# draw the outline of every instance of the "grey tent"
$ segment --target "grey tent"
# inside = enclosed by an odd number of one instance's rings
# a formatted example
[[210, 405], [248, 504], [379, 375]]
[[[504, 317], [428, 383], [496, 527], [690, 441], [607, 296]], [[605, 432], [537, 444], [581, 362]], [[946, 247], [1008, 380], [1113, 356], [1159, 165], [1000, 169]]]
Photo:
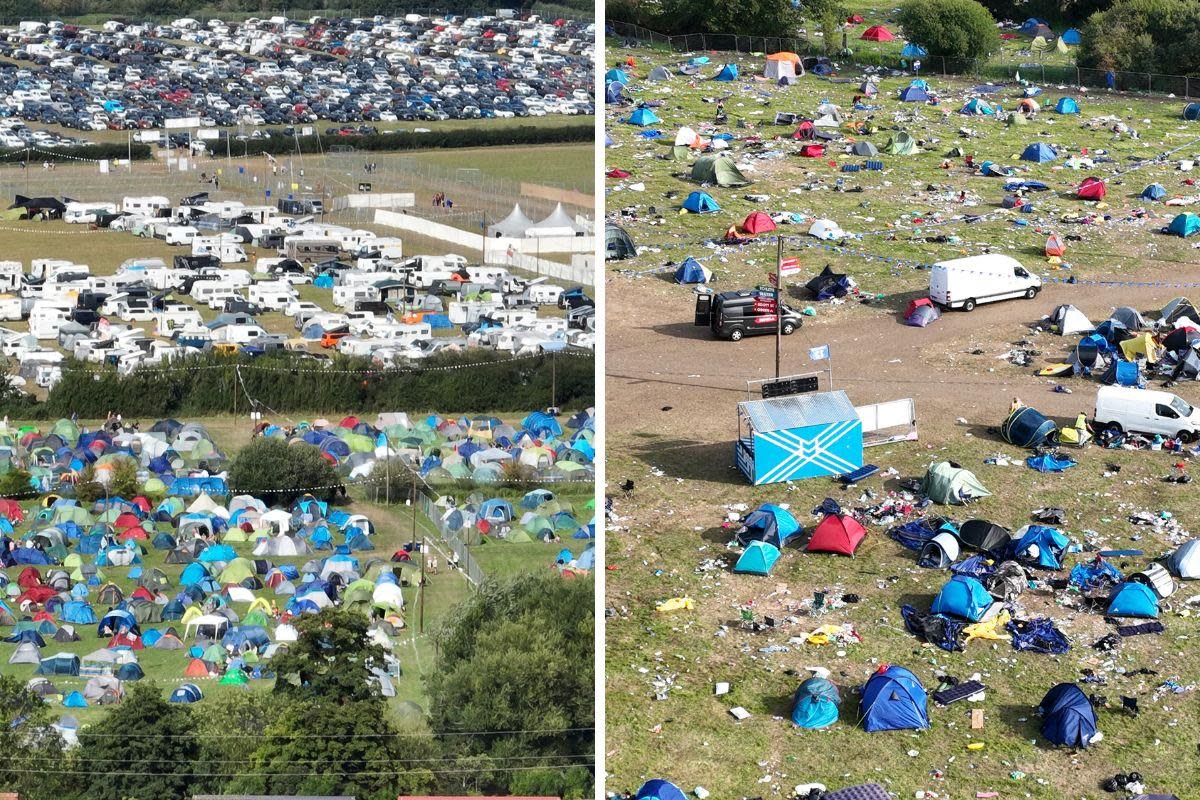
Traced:
[[878, 93], [878, 88], [876, 84], [868, 80], [864, 80], [859, 86], [859, 92], [868, 97], [875, 97]]
[[605, 223], [605, 260], [621, 260], [636, 256], [636, 246], [627, 232], [620, 226], [613, 223]]
[[1173, 327], [1181, 319], [1187, 318], [1195, 322], [1200, 322], [1200, 314], [1186, 297], [1177, 297], [1168, 303], [1162, 310], [1160, 323], [1161, 327]]
[[1111, 319], [1119, 323], [1130, 331], [1136, 331], [1146, 329], [1148, 326], [1142, 315], [1134, 308], [1127, 306], [1123, 306], [1115, 309], [1110, 316]]
[[699, 183], [711, 184], [723, 187], [738, 187], [745, 186], [751, 183], [740, 171], [730, 158], [718, 155], [704, 155], [697, 159], [691, 169], [691, 179]]
[[31, 642], [22, 642], [16, 649], [10, 657], [8, 661], [9, 664], [28, 664], [40, 666], [42, 660], [39, 649], [36, 645]]
[[869, 141], [862, 140], [854, 143], [852, 147], [852, 154], [859, 156], [874, 157], [879, 155], [878, 149]]
[[661, 65], [652, 68], [646, 80], [656, 82], [669, 81], [671, 78], [671, 74], [666, 67]]
[[505, 237], [513, 237], [517, 238], [524, 237], [526, 230], [533, 226], [533, 222], [524, 214], [518, 202], [503, 220], [487, 227], [487, 234], [488, 238]]
[[1195, 580], [1200, 579], [1200, 539], [1193, 539], [1180, 546], [1167, 560], [1167, 567], [1171, 573], [1183, 580]]

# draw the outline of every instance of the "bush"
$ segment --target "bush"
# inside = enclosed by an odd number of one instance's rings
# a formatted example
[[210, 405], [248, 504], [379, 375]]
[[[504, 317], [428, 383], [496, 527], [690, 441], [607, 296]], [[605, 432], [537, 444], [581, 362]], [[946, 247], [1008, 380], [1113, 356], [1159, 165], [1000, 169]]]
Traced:
[[128, 500], [140, 494], [141, 486], [137, 474], [138, 468], [136, 462], [129, 458], [121, 458], [113, 462], [113, 468], [106, 481], [98, 480], [94, 464], [87, 464], [81, 472], [75, 488], [75, 497], [81, 502], [89, 504], [106, 497], [120, 497]]
[[[232, 494], [251, 494], [264, 497], [272, 504], [288, 505], [301, 496], [310, 494], [319, 499], [332, 500], [344, 495], [344, 488], [331, 463], [323, 457], [317, 447], [301, 442], [289, 444], [277, 439], [260, 438], [254, 441], [237, 454], [229, 468], [228, 481]], [[316, 490], [312, 487], [330, 487]]]
[[901, 7], [899, 21], [907, 39], [924, 47], [930, 55], [973, 63], [985, 60], [999, 49], [1000, 41], [995, 21], [989, 11], [976, 0], [907, 0]]
[[10, 163], [19, 161], [38, 162], [57, 158], [70, 159], [114, 160], [132, 157], [133, 160], [146, 160], [153, 157], [151, 146], [144, 144], [110, 143], [99, 143], [75, 147], [39, 148], [37, 152], [31, 154], [24, 148], [9, 150], [0, 150], [0, 162]]
[[1106, 70], [1153, 72], [1181, 75], [1194, 74], [1200, 71], [1200, 53], [1193, 44], [1200, 35], [1200, 3], [1195, 0], [1118, 0], [1110, 9], [1092, 15], [1084, 29], [1078, 59], [1080, 66]]
[[33, 491], [30, 483], [31, 473], [24, 469], [14, 468], [0, 476], [0, 497], [11, 497], [29, 494]]

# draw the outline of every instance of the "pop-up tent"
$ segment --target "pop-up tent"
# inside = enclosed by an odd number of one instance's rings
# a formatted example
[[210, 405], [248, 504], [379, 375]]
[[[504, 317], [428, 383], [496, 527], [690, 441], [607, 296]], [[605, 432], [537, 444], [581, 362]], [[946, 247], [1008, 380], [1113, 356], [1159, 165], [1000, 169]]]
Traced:
[[1080, 113], [1079, 105], [1073, 98], [1067, 97], [1062, 97], [1057, 103], [1055, 107], [1056, 112], [1060, 114], [1076, 114]]
[[1152, 589], [1143, 583], [1134, 581], [1127, 581], [1117, 586], [1111, 595], [1106, 615], [1116, 617], [1157, 618], [1159, 614], [1158, 599]]
[[1022, 405], [1012, 411], [1001, 426], [1001, 436], [1009, 443], [1019, 447], [1032, 448], [1043, 444], [1054, 435], [1057, 429], [1056, 424], [1035, 409]]
[[653, 82], [659, 82], [668, 81], [671, 79], [671, 75], [668, 69], [664, 66], [659, 65], [651, 69], [647, 77], [647, 80]]
[[892, 41], [896, 38], [886, 27], [879, 25], [868, 27], [861, 36], [861, 39], [866, 41], [883, 42]]
[[610, 222], [605, 223], [605, 260], [621, 260], [637, 256], [636, 246], [626, 230], [620, 226]]
[[868, 141], [861, 140], [854, 143], [851, 148], [851, 154], [864, 157], [877, 157], [879, 152], [875, 145]]
[[891, 665], [884, 665], [870, 677], [862, 688], [860, 710], [864, 728], [868, 732], [896, 730], [925, 729], [929, 727], [927, 712], [927, 693], [919, 680], [907, 668]]
[[774, 504], [765, 503], [749, 513], [743, 521], [743, 530], [738, 533], [737, 538], [742, 542], [763, 541], [780, 548], [784, 547], [788, 540], [801, 534], [803, 529], [789, 511]]
[[1195, 580], [1200, 579], [1200, 539], [1193, 539], [1180, 546], [1167, 560], [1167, 566], [1172, 574], [1184, 580]]
[[780, 556], [780, 550], [773, 545], [760, 541], [752, 541], [747, 546], [734, 567], [733, 572], [760, 575], [769, 575], [770, 571]]
[[768, 233], [776, 230], [776, 225], [769, 215], [761, 211], [753, 211], [746, 217], [741, 226], [742, 231], [748, 234], [757, 235]]
[[714, 213], [720, 211], [720, 207], [717, 203], [709, 194], [699, 191], [692, 191], [682, 204], [682, 208], [687, 211], [694, 213]]
[[1155, 201], [1162, 199], [1167, 193], [1164, 187], [1158, 183], [1152, 183], [1146, 187], [1140, 195], [1140, 199]]
[[628, 119], [629, 124], [645, 127], [651, 125], [661, 122], [661, 120], [653, 111], [648, 108], [643, 107], [635, 110]]
[[1034, 142], [1027, 146], [1021, 155], [1021, 160], [1037, 163], [1045, 163], [1055, 161], [1058, 157], [1056, 150], [1051, 146], [1041, 142]]
[[1063, 683], [1055, 686], [1047, 693], [1038, 708], [1038, 712], [1043, 716], [1041, 732], [1048, 740], [1057, 745], [1072, 747], [1087, 747], [1097, 732], [1097, 723], [1094, 709], [1086, 694], [1074, 683]]
[[1074, 46], [1081, 44], [1082, 38], [1081, 32], [1075, 28], [1070, 28], [1062, 34], [1060, 38], [1063, 43], [1067, 45]]
[[726, 63], [721, 69], [713, 78], [713, 80], [727, 82], [736, 80], [738, 76], [738, 69], [736, 64]]
[[915, 299], [909, 303], [904, 314], [904, 320], [907, 325], [917, 327], [925, 327], [940, 318], [940, 312], [930, 298], [925, 297]]
[[724, 187], [739, 187], [748, 185], [752, 182], [742, 174], [731, 158], [720, 155], [703, 155], [693, 164], [690, 176], [692, 181]]
[[976, 622], [991, 617], [999, 607], [980, 581], [976, 578], [968, 575], [954, 575], [941, 589], [935, 597], [931, 609], [931, 613], [948, 615]]
[[695, 258], [688, 256], [677, 268], [675, 272], [675, 281], [680, 284], [701, 284], [706, 283], [712, 279], [712, 272], [702, 265]]
[[1080, 185], [1077, 190], [1077, 197], [1082, 200], [1098, 201], [1103, 199], [1106, 193], [1106, 185], [1104, 181], [1095, 177], [1087, 177]]
[[932, 463], [921, 482], [920, 490], [935, 503], [944, 504], [964, 504], [991, 494], [976, 477], [973, 473], [949, 461]]
[[903, 156], [916, 154], [920, 152], [915, 140], [907, 132], [901, 131], [896, 131], [888, 140], [884, 145], [882, 149], [883, 152], [891, 155], [899, 155]]
[[645, 782], [636, 794], [635, 800], [687, 800], [687, 796], [676, 786], [668, 781], [660, 779], [652, 779]]
[[972, 98], [964, 104], [959, 113], [967, 115], [995, 115], [995, 109], [985, 101], [979, 98]]
[[794, 697], [791, 718], [794, 724], [804, 729], [818, 729], [827, 727], [838, 720], [841, 699], [835, 684], [824, 678], [815, 676], [803, 682], [798, 688]]
[[899, 94], [899, 99], [903, 102], [928, 102], [931, 98], [928, 92], [923, 88], [916, 86], [909, 86], [901, 90]]
[[1011, 542], [1011, 536], [1007, 529], [986, 520], [973, 519], [965, 522], [959, 528], [958, 535], [960, 542], [967, 548], [1002, 558], [1010, 548]]
[[828, 552], [852, 556], [867, 534], [865, 528], [853, 518], [843, 514], [827, 514], [815, 528], [806, 549], [810, 552]]
[[1171, 222], [1167, 228], [1167, 232], [1184, 238], [1200, 233], [1200, 216], [1192, 213], [1180, 213]]

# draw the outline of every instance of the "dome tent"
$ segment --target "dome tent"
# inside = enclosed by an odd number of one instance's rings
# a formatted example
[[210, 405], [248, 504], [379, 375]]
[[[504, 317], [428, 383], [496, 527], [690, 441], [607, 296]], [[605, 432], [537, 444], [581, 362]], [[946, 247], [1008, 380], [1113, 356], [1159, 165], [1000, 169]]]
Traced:
[[1087, 747], [1097, 732], [1097, 723], [1095, 711], [1086, 694], [1074, 683], [1062, 683], [1055, 686], [1048, 691], [1038, 708], [1038, 712], [1043, 716], [1041, 731], [1044, 737], [1056, 745], [1072, 747]]
[[853, 556], [858, 547], [868, 533], [853, 517], [843, 514], [827, 514], [814, 529], [813, 534], [806, 548], [808, 552], [827, 552]]
[[942, 588], [935, 598], [930, 611], [935, 614], [943, 614], [976, 622], [990, 618], [999, 610], [999, 606], [978, 579], [967, 575], [954, 575]]
[[1057, 425], [1035, 409], [1022, 405], [1010, 413], [1001, 426], [1000, 432], [1005, 441], [1018, 447], [1033, 448], [1052, 440], [1057, 430]]
[[1020, 156], [1021, 160], [1037, 163], [1045, 163], [1057, 160], [1058, 154], [1054, 148], [1042, 142], [1034, 142], [1027, 146]]
[[736, 573], [741, 573], [767, 576], [780, 555], [779, 549], [773, 545], [762, 541], [752, 541], [747, 546], [732, 570]]
[[1195, 580], [1200, 579], [1200, 539], [1193, 539], [1180, 546], [1167, 560], [1167, 566], [1171, 573], [1183, 580]]
[[991, 494], [976, 477], [973, 473], [950, 461], [932, 463], [921, 482], [920, 491], [936, 503], [943, 504], [964, 504]]
[[794, 696], [791, 717], [793, 723], [799, 727], [807, 729], [818, 729], [826, 727], [837, 721], [841, 700], [837, 687], [830, 681], [817, 675], [803, 682], [798, 688]]
[[927, 693], [918, 679], [907, 669], [893, 665], [883, 665], [867, 681], [862, 688], [860, 710], [864, 729], [868, 732], [898, 730], [925, 729], [929, 727], [927, 712]]
[[1055, 107], [1056, 112], [1060, 114], [1077, 114], [1081, 112], [1078, 104], [1073, 98], [1067, 97], [1062, 97], [1057, 103]]
[[695, 258], [688, 256], [677, 268], [674, 275], [675, 282], [679, 284], [701, 284], [708, 283], [712, 278], [712, 272], [702, 265]]
[[765, 502], [747, 515], [743, 521], [743, 529], [737, 535], [738, 540], [744, 543], [758, 540], [769, 543], [778, 548], [785, 546], [788, 540], [802, 533], [802, 528], [791, 513], [782, 507]]
[[730, 157], [719, 155], [702, 155], [692, 166], [690, 176], [692, 181], [728, 188], [745, 186], [751, 183], [741, 172]]
[[1128, 581], [1117, 586], [1111, 596], [1106, 613], [1107, 616], [1118, 617], [1157, 618], [1159, 614], [1158, 600], [1152, 589], [1143, 583], [1132, 581]]

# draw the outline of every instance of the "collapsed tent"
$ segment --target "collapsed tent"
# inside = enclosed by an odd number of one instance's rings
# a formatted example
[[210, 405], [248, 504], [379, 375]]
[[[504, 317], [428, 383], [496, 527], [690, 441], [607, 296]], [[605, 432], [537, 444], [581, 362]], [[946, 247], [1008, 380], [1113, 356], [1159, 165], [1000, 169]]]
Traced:
[[1044, 737], [1056, 745], [1072, 747], [1087, 747], [1097, 732], [1097, 723], [1095, 711], [1086, 694], [1074, 683], [1063, 683], [1055, 686], [1048, 691], [1038, 708], [1038, 712], [1043, 716], [1041, 731]]
[[828, 264], [821, 273], [811, 279], [805, 284], [805, 288], [814, 299], [822, 301], [845, 296], [851, 287], [846, 274], [835, 273]]
[[921, 482], [919, 490], [937, 504], [964, 504], [991, 494], [980, 482], [973, 473], [948, 460], [931, 464]]

